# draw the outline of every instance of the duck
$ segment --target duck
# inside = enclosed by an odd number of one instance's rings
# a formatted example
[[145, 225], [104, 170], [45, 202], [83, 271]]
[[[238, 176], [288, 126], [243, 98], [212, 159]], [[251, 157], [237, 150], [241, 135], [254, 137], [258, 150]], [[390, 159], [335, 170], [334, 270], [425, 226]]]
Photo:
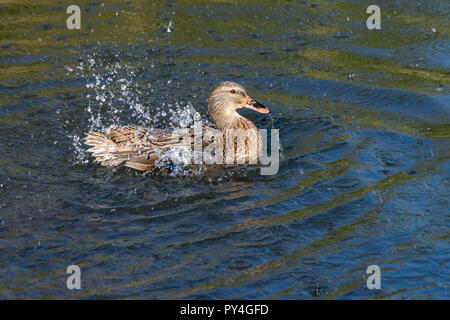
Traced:
[[[270, 110], [265, 106], [249, 96], [245, 88], [240, 84], [230, 81], [225, 81], [215, 85], [210, 93], [208, 101], [208, 112], [215, 126], [202, 124], [196, 128], [179, 128], [157, 129], [130, 125], [122, 126], [115, 126], [102, 130], [91, 130], [85, 134], [85, 144], [91, 147], [87, 151], [91, 153], [97, 162], [104, 166], [118, 166], [123, 164], [127, 167], [142, 171], [152, 170], [167, 151], [180, 146], [195, 148], [204, 153], [209, 150], [216, 164], [225, 159], [226, 163], [249, 164], [256, 164], [262, 153], [261, 135], [257, 127], [247, 118], [239, 114], [237, 110], [245, 108], [264, 114], [269, 114]], [[199, 161], [207, 162], [205, 159]]]

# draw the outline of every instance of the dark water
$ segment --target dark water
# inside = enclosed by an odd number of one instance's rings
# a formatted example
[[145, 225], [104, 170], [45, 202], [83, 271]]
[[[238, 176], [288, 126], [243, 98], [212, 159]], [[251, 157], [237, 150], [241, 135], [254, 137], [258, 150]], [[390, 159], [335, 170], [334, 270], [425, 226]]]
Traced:
[[[450, 128], [450, 38], [449, 1], [380, 1], [382, 31], [366, 29], [366, 9], [373, 1], [189, 1], [104, 1], [76, 1], [82, 12], [81, 30], [66, 29], [66, 5], [58, 1], [26, 1], [0, 5], [0, 298], [188, 298], [347, 299], [386, 298], [390, 299], [449, 298], [450, 268], [449, 226]], [[208, 120], [206, 99], [213, 85], [220, 80], [233, 80], [244, 85], [254, 97], [272, 109], [275, 128], [279, 128], [283, 155], [277, 175], [261, 176], [258, 170], [248, 169], [173, 177], [150, 173], [142, 174], [126, 168], [106, 168], [94, 163], [82, 143], [83, 132], [116, 124], [134, 124], [158, 127], [177, 125], [196, 113]], [[70, 292], [66, 287], [66, 267], [76, 263], [82, 271], [82, 290]], [[381, 267], [381, 290], [368, 290], [366, 268], [373, 263]], [[246, 116], [261, 128], [271, 128], [270, 118], [248, 112]]]

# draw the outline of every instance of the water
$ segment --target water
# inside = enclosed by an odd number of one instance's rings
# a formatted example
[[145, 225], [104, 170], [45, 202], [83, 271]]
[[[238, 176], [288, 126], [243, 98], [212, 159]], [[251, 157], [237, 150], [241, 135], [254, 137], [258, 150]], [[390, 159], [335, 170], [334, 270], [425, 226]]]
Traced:
[[[0, 4], [0, 298], [168, 298], [363, 299], [367, 298], [408, 299], [449, 297], [449, 136], [449, 3], [445, 1], [385, 1], [381, 4], [382, 30], [366, 30], [366, 5], [358, 1], [315, 1], [290, 1], [202, 2], [179, 1], [77, 2], [82, 12], [81, 30], [66, 30], [66, 8], [57, 1]], [[272, 110], [274, 128], [279, 128], [282, 151], [279, 172], [273, 176], [261, 176], [258, 169], [239, 169], [166, 175], [156, 172], [140, 173], [127, 168], [104, 168], [93, 162], [81, 140], [87, 130], [130, 124], [156, 128], [190, 125], [195, 118], [209, 124], [206, 101], [213, 84], [222, 80], [233, 80], [244, 85], [252, 96]], [[66, 268], [76, 263], [82, 270], [82, 290], [68, 291]], [[367, 267], [373, 263], [381, 267], [381, 290], [366, 289]], [[272, 128], [272, 118], [249, 112], [243, 113], [260, 128]]]

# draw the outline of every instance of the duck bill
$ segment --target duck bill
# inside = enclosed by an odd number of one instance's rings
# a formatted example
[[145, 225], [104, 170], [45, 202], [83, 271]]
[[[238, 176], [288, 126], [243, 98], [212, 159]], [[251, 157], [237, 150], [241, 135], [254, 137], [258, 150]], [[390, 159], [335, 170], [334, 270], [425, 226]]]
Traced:
[[270, 113], [270, 110], [265, 106], [261, 104], [255, 100], [250, 97], [247, 96], [247, 100], [245, 105], [243, 106], [246, 108], [251, 109], [260, 113], [266, 114]]

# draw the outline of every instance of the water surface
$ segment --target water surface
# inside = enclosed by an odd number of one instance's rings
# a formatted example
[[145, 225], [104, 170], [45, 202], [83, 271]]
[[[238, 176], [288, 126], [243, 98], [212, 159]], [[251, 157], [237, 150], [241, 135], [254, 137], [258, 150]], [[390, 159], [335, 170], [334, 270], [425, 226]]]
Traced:
[[[214, 299], [390, 299], [449, 298], [449, 257], [450, 37], [448, 1], [383, 1], [380, 5], [382, 12], [382, 30], [367, 30], [365, 20], [368, 1], [126, 1], [78, 1], [82, 14], [81, 30], [66, 29], [66, 6], [58, 1], [28, 1], [2, 1], [0, 11], [0, 298], [71, 298]], [[195, 115], [207, 123], [207, 97], [214, 83], [231, 79], [244, 85], [252, 96], [272, 109], [275, 128], [279, 128], [282, 148], [279, 172], [273, 176], [261, 176], [258, 169], [227, 170], [179, 176], [137, 172], [127, 168], [106, 168], [94, 163], [82, 142], [86, 130], [118, 124], [134, 124], [158, 128], [189, 123]], [[82, 269], [82, 290], [70, 292], [66, 287], [66, 267], [75, 263]], [[373, 263], [381, 268], [382, 290], [368, 290], [366, 268]], [[258, 114], [244, 112], [259, 128], [272, 128], [271, 119]]]

